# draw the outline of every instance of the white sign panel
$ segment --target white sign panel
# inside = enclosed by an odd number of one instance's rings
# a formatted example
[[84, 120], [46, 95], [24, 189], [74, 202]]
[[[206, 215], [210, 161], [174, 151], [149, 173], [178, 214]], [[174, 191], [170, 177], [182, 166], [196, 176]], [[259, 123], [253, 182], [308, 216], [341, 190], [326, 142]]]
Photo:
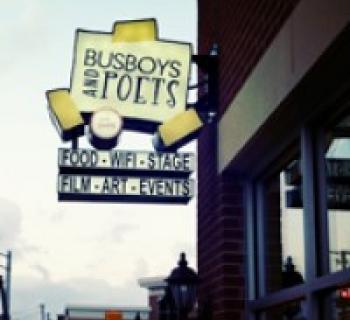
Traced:
[[162, 178], [137, 177], [115, 176], [98, 176], [76, 175], [66, 175], [62, 174], [58, 176], [58, 190], [59, 198], [63, 200], [121, 200], [139, 199], [139, 201], [146, 202], [152, 198], [160, 200], [177, 199], [182, 202], [186, 202], [194, 195], [194, 180], [190, 179]]
[[79, 107], [80, 111], [90, 113], [106, 106], [115, 108], [123, 117], [158, 122], [165, 121], [184, 111], [186, 106], [188, 81], [190, 66], [191, 44], [157, 40], [153, 41], [119, 42], [113, 42], [112, 34], [77, 30], [74, 57], [74, 63], [72, 72], [71, 93], [72, 97]]
[[193, 153], [161, 153], [145, 151], [110, 150], [104, 151], [92, 149], [76, 149], [60, 148], [58, 155], [58, 164], [62, 172], [69, 172], [75, 169], [80, 170], [93, 170], [97, 171], [108, 170], [120, 170], [145, 172], [150, 175], [155, 172], [162, 173], [169, 175], [179, 173], [177, 174], [189, 175], [195, 168], [195, 157]]

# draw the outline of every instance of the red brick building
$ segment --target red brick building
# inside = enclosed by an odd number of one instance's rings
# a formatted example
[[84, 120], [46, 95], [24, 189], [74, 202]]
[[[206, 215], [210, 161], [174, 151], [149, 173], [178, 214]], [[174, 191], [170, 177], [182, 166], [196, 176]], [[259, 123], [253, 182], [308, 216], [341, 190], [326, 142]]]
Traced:
[[[345, 227], [350, 221], [350, 175], [347, 170], [350, 164], [350, 70], [350, 2], [343, 0], [266, 0], [225, 1], [198, 0], [198, 54], [208, 54], [213, 46], [218, 46], [219, 74], [218, 123], [206, 127], [201, 134], [198, 143], [199, 164], [198, 173], [199, 188], [198, 197], [198, 270], [201, 281], [199, 289], [199, 307], [203, 318], [216, 320], [243, 319], [326, 319], [342, 319], [348, 307], [339, 308], [339, 289], [350, 284], [349, 258], [350, 252], [350, 237]], [[340, 170], [332, 171], [333, 166]]]
[[148, 291], [148, 305], [150, 309], [149, 318], [149, 320], [158, 320], [159, 318], [159, 303], [165, 294], [166, 282], [164, 279], [166, 278], [165, 276], [161, 276], [159, 277], [150, 277], [139, 279], [138, 283], [142, 288], [146, 288]]

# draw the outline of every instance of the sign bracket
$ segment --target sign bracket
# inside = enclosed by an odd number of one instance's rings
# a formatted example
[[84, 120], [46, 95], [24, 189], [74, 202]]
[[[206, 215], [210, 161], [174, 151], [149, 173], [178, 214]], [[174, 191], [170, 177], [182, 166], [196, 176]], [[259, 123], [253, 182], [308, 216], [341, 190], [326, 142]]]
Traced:
[[216, 52], [215, 54], [201, 55], [192, 55], [192, 62], [196, 64], [199, 70], [198, 69], [199, 73], [198, 77], [202, 79], [196, 84], [189, 86], [188, 90], [198, 89], [200, 94], [196, 103], [188, 104], [188, 107], [192, 107], [196, 109], [198, 113], [205, 117], [206, 122], [211, 122], [217, 113], [218, 99], [218, 56]]

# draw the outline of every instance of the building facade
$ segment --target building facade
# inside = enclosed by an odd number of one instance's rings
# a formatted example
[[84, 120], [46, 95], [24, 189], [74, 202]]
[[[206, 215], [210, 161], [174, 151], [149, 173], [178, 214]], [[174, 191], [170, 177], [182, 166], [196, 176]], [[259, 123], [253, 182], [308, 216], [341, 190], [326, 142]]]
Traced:
[[[114, 306], [98, 306], [76, 305], [67, 306], [63, 315], [58, 316], [58, 320], [108, 320], [108, 313], [116, 312], [121, 314], [123, 320], [136, 320], [139, 314], [141, 320], [148, 320], [150, 311], [148, 307], [136, 307]], [[113, 319], [113, 316], [109, 318]]]
[[165, 291], [167, 284], [165, 280], [166, 276], [160, 276], [156, 277], [151, 277], [143, 278], [138, 280], [139, 286], [148, 290], [148, 305], [150, 309], [149, 318], [149, 320], [158, 320], [159, 318], [159, 304], [160, 300], [164, 297]]
[[350, 187], [350, 2], [345, 0], [272, 0], [218, 1], [198, 0], [198, 42], [199, 54], [208, 54], [214, 46], [218, 46], [219, 72], [219, 92], [218, 121], [204, 129], [199, 138], [198, 147], [199, 160], [198, 175], [198, 270], [201, 281], [199, 289], [199, 307], [202, 318], [215, 320], [264, 319], [268, 320], [291, 319], [327, 320], [350, 319]]

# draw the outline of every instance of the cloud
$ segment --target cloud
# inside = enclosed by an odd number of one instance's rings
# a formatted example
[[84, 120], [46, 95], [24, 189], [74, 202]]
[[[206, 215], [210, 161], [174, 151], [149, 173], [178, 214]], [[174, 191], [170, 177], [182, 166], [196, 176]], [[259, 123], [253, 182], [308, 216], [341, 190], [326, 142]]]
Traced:
[[113, 241], [118, 242], [122, 242], [125, 240], [125, 236], [132, 231], [137, 230], [139, 227], [137, 225], [131, 224], [117, 224], [113, 226], [111, 232], [111, 237]]
[[43, 280], [49, 280], [50, 278], [50, 274], [48, 270], [48, 269], [43, 266], [39, 264], [35, 264], [37, 265], [33, 265], [32, 268], [35, 271], [41, 276], [42, 276]]
[[[101, 279], [83, 277], [77, 278], [71, 278], [70, 280], [59, 282], [52, 281], [48, 279], [44, 280], [34, 277], [22, 277], [20, 278], [15, 278], [13, 282], [14, 287], [13, 294], [13, 307], [14, 319], [23, 320], [36, 320], [39, 316], [39, 304], [45, 303], [47, 311], [51, 312], [53, 319], [57, 313], [62, 313], [67, 305], [77, 304], [92, 305], [140, 305], [147, 306], [146, 294], [142, 288], [138, 287], [136, 280], [133, 283], [129, 282], [123, 286], [114, 286], [109, 284], [107, 280]], [[21, 315], [33, 310], [33, 306], [37, 306], [37, 313], [33, 312], [29, 315], [22, 318]]]
[[53, 223], [58, 223], [63, 222], [63, 221], [66, 217], [66, 210], [64, 210], [60, 208], [60, 209], [53, 210], [53, 211], [50, 215], [50, 221]]
[[20, 208], [14, 203], [5, 199], [0, 198], [0, 217], [1, 221], [0, 228], [0, 251], [6, 250], [15, 247], [17, 243], [19, 236], [21, 228], [22, 217]]
[[148, 276], [149, 272], [149, 268], [148, 264], [145, 259], [141, 258], [140, 258], [136, 261], [135, 266], [135, 268], [133, 274], [133, 279], [138, 279], [142, 277]]

